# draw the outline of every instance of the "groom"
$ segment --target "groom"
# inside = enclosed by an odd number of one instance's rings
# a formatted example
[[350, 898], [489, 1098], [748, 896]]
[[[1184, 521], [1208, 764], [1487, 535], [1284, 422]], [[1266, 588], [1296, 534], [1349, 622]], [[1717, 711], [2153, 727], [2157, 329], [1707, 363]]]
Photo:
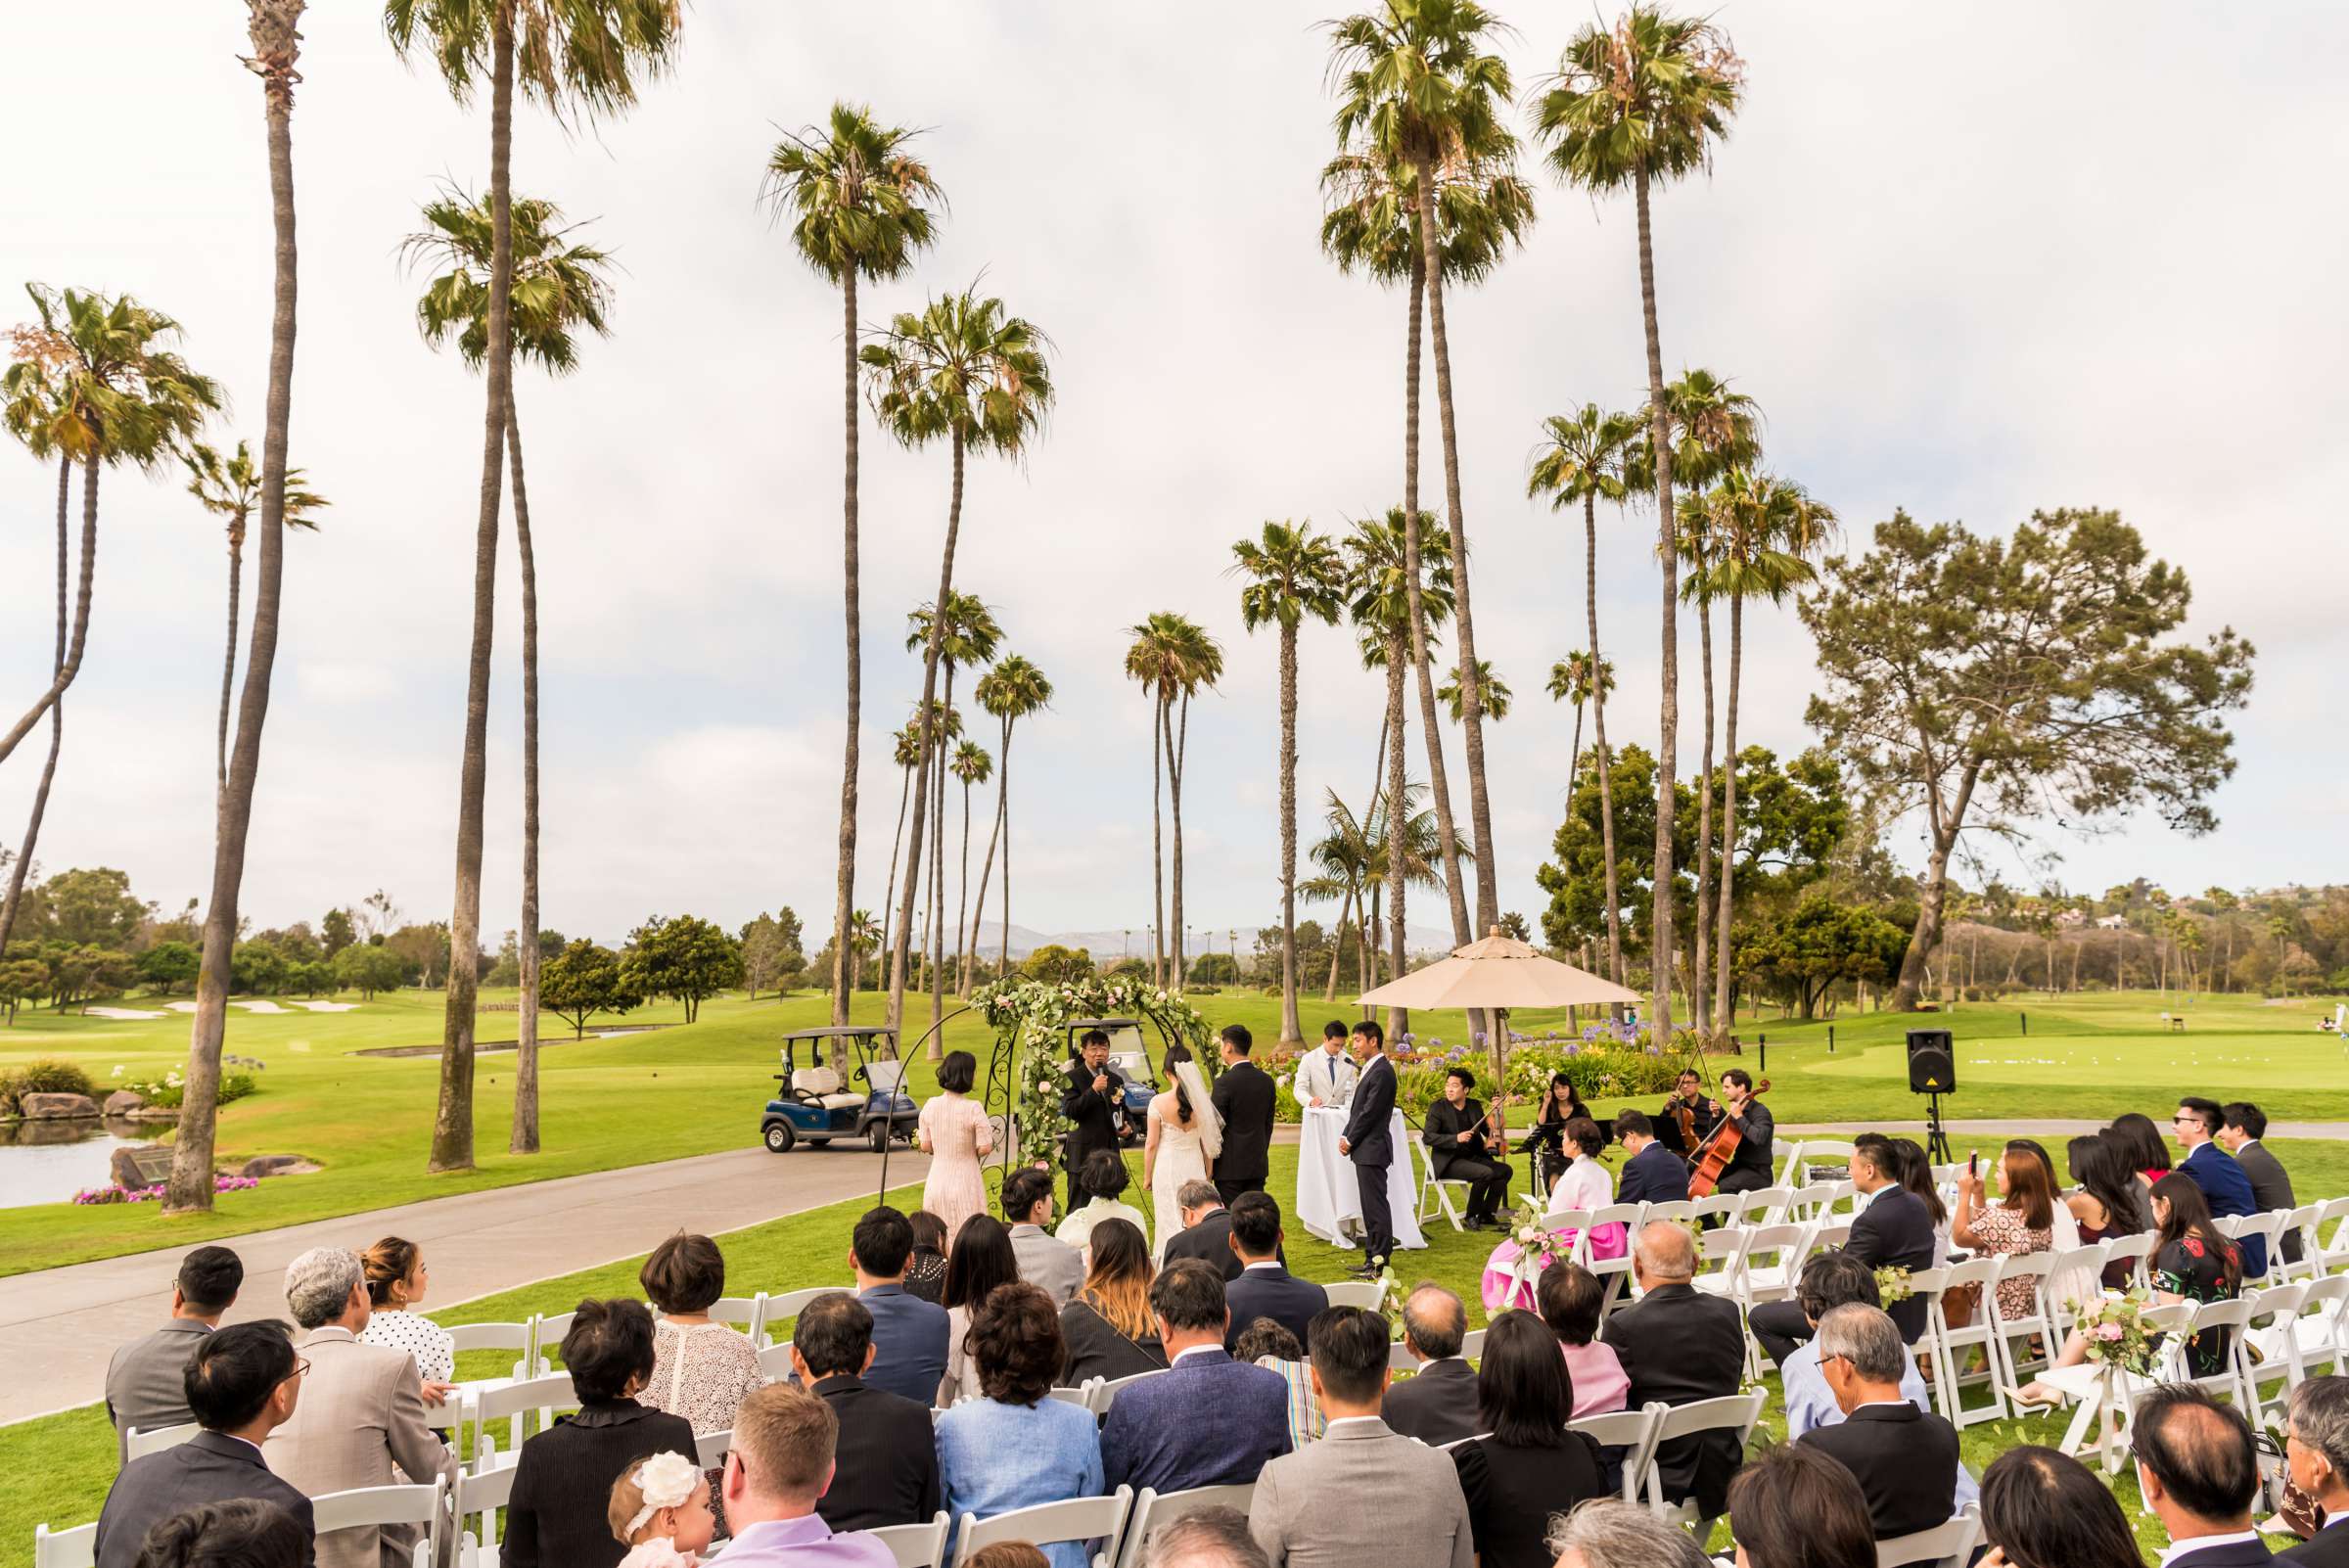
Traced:
[[1361, 1070], [1351, 1100], [1351, 1114], [1338, 1142], [1339, 1153], [1355, 1163], [1359, 1188], [1359, 1203], [1365, 1239], [1365, 1263], [1354, 1272], [1364, 1277], [1375, 1277], [1382, 1271], [1394, 1247], [1388, 1176], [1394, 1156], [1390, 1125], [1396, 1099], [1396, 1073], [1383, 1051], [1383, 1031], [1377, 1021], [1366, 1019], [1354, 1025], [1351, 1042]]

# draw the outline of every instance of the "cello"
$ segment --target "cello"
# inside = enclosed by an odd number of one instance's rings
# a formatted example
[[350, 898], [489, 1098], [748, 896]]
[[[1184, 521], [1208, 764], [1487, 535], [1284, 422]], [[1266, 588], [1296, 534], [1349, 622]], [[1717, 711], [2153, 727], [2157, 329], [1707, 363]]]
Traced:
[[[1723, 1118], [1705, 1134], [1700, 1151], [1691, 1156], [1691, 1174], [1687, 1187], [1691, 1198], [1707, 1197], [1715, 1193], [1720, 1178], [1732, 1161], [1742, 1141], [1741, 1131], [1725, 1107]], [[1770, 1091], [1770, 1081], [1766, 1078], [1757, 1081], [1748, 1102]]]

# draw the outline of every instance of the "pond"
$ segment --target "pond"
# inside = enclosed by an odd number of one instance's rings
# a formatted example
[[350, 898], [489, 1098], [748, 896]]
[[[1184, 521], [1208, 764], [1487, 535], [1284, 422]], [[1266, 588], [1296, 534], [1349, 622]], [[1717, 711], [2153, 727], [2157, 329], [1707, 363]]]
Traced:
[[78, 1119], [64, 1121], [28, 1121], [0, 1125], [0, 1207], [20, 1207], [69, 1201], [78, 1190], [111, 1183], [111, 1160], [115, 1149], [147, 1140], [136, 1123]]

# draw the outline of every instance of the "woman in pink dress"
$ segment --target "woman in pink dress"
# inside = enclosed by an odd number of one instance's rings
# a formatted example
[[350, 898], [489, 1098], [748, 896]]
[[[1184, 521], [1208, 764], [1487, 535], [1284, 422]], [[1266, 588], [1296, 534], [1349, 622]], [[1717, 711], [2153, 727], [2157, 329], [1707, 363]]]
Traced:
[[933, 1158], [925, 1185], [922, 1207], [944, 1221], [948, 1237], [957, 1235], [964, 1221], [988, 1210], [980, 1164], [994, 1150], [993, 1129], [983, 1105], [968, 1097], [976, 1077], [976, 1059], [969, 1051], [950, 1052], [940, 1064], [937, 1082], [942, 1092], [922, 1105], [918, 1122], [918, 1145]]

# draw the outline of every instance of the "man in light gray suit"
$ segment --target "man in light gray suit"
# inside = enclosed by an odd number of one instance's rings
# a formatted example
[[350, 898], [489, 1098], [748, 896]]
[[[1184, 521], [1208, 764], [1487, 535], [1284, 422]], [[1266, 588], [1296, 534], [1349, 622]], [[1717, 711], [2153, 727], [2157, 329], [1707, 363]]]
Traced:
[[1082, 1285], [1085, 1271], [1082, 1251], [1056, 1238], [1047, 1228], [1053, 1217], [1053, 1185], [1049, 1172], [1031, 1167], [1013, 1172], [1004, 1184], [1001, 1197], [1003, 1213], [1022, 1279], [1041, 1287], [1052, 1297], [1056, 1309], [1066, 1305]]
[[1310, 1326], [1308, 1350], [1311, 1380], [1328, 1421], [1324, 1439], [1267, 1463], [1258, 1477], [1249, 1514], [1250, 1532], [1274, 1568], [1359, 1568], [1367, 1562], [1470, 1568], [1475, 1558], [1471, 1523], [1455, 1468], [1449, 1453], [1393, 1432], [1379, 1416], [1389, 1374], [1389, 1336], [1385, 1318], [1358, 1308], [1331, 1308], [1316, 1315]]
[[[312, 1499], [343, 1490], [430, 1481], [442, 1474], [455, 1483], [455, 1458], [427, 1426], [420, 1376], [411, 1354], [358, 1342], [371, 1313], [359, 1257], [344, 1248], [315, 1248], [293, 1261], [285, 1274], [289, 1308], [305, 1334], [297, 1347], [309, 1365], [300, 1400], [290, 1420], [270, 1433], [263, 1453], [271, 1469]], [[422, 1531], [414, 1527], [345, 1529], [318, 1538], [317, 1568], [407, 1568]]]
[[215, 1329], [241, 1289], [244, 1270], [238, 1255], [223, 1246], [205, 1246], [192, 1250], [182, 1262], [175, 1277], [169, 1319], [159, 1329], [118, 1349], [111, 1361], [105, 1386], [108, 1413], [117, 1432], [119, 1461], [126, 1461], [129, 1431], [150, 1432], [194, 1421], [185, 1391], [185, 1372], [196, 1346]]

